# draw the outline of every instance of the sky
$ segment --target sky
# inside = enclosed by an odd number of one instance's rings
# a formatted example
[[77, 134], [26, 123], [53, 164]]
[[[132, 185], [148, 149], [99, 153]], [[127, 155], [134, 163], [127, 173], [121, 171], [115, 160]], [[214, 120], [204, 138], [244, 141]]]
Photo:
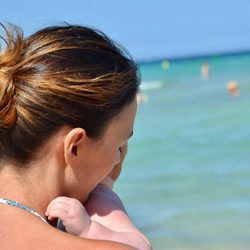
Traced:
[[124, 1], [116, 0], [45, 0], [41, 1], [29, 0], [13, 0], [7, 1], [0, 0], [0, 22], [5, 23], [9, 22], [18, 25], [23, 29], [26, 36], [45, 26], [57, 25], [66, 22], [73, 24], [85, 25], [97, 28], [122, 45], [129, 51], [136, 60], [147, 60], [193, 56], [250, 50], [250, 0], [244, 0], [145, 0], [128, 0]]

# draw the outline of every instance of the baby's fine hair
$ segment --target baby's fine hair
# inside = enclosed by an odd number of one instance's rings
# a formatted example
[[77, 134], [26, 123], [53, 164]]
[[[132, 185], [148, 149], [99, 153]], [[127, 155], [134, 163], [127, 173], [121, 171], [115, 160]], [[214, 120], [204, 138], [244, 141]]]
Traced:
[[124, 107], [133, 101], [139, 88], [140, 79], [137, 66], [127, 52], [111, 40], [103, 33], [92, 28], [73, 25], [68, 25], [49, 27], [43, 29], [25, 38], [22, 31], [19, 27], [12, 25], [5, 26], [1, 24], [2, 29], [0, 55], [0, 158], [5, 161], [9, 161], [19, 166], [23, 166], [33, 159], [38, 149], [61, 127], [65, 125], [84, 128], [88, 137], [98, 138], [112, 119], [122, 111]]

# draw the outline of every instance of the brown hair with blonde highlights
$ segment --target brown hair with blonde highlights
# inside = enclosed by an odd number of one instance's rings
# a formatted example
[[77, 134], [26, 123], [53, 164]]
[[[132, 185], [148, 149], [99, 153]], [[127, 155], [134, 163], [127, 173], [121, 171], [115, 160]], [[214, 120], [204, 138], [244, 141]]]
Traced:
[[89, 137], [96, 138], [100, 136], [107, 125], [124, 107], [133, 101], [138, 90], [140, 81], [136, 64], [121, 48], [102, 33], [91, 28], [71, 25], [47, 27], [24, 39], [21, 29], [13, 25], [6, 28], [2, 25], [5, 34], [1, 38], [5, 43], [0, 52], [0, 157], [7, 161], [11, 161], [18, 165], [23, 165], [32, 160], [36, 151], [53, 134], [64, 125], [84, 128]]

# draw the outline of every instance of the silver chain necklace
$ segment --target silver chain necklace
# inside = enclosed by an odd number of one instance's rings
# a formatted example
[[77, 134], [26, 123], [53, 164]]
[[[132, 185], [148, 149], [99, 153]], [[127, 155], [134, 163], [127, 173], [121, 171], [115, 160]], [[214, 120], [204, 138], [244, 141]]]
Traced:
[[18, 207], [30, 213], [31, 213], [42, 220], [46, 223], [48, 224], [48, 222], [37, 212], [31, 208], [28, 207], [20, 203], [13, 200], [8, 199], [4, 198], [1, 198], [0, 196], [0, 203], [5, 204], [16, 207]]

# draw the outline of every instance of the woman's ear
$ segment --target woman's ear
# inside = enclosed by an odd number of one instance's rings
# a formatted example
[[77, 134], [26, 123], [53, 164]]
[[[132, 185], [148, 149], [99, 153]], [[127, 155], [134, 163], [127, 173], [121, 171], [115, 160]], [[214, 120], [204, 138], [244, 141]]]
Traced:
[[77, 158], [78, 152], [79, 147], [81, 144], [86, 138], [86, 133], [84, 129], [80, 128], [73, 128], [75, 129], [71, 129], [66, 135], [64, 141], [64, 156], [66, 164], [70, 164], [73, 160]]

